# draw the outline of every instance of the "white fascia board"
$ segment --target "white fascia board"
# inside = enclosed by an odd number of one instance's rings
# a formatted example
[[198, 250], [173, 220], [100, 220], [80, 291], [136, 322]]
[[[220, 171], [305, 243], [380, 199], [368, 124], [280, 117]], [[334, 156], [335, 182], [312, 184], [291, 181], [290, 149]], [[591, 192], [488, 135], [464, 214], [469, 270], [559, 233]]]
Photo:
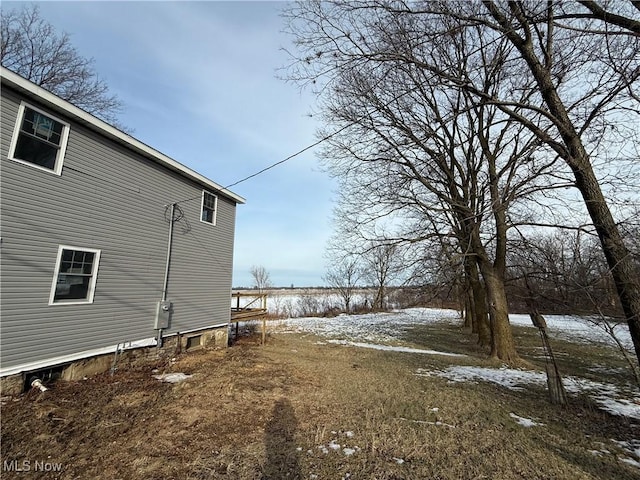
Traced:
[[127, 134], [42, 88], [18, 75], [4, 67], [0, 67], [0, 77], [3, 83], [28, 94], [57, 110], [97, 131], [104, 136], [124, 145], [140, 154], [157, 162], [202, 185], [207, 187], [240, 204], [246, 203], [245, 199], [200, 174]]
[[200, 327], [173, 333], [164, 334], [163, 339], [171, 336], [182, 335], [209, 330], [218, 328], [227, 327], [229, 326], [230, 322], [225, 323], [217, 324], [204, 327]]

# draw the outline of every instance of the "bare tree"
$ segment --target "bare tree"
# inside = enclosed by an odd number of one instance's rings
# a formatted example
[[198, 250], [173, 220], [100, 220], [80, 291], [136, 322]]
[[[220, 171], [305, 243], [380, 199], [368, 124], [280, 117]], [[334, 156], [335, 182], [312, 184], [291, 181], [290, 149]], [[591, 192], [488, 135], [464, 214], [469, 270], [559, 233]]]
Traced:
[[404, 264], [402, 257], [401, 250], [397, 245], [382, 242], [371, 245], [363, 254], [363, 260], [365, 264], [364, 271], [365, 276], [375, 288], [375, 295], [372, 306], [375, 309], [384, 310], [386, 307], [386, 297], [387, 289], [393, 282], [397, 281], [400, 274], [403, 270]]
[[[581, 13], [564, 4], [549, 2], [544, 6], [511, 2], [506, 6], [491, 2], [483, 2], [495, 24], [485, 20], [485, 24], [504, 35], [518, 50], [522, 66], [528, 69], [528, 75], [535, 80], [546, 109], [545, 113], [558, 133], [555, 138], [537, 132], [541, 139], [548, 143], [573, 171], [576, 187], [581, 194], [599, 237], [618, 292], [634, 343], [637, 357], [640, 361], [640, 278], [600, 185], [589, 150], [594, 151], [596, 147], [585, 140], [589, 131], [602, 131], [602, 127], [613, 127], [623, 119], [638, 122], [637, 110], [632, 118], [627, 114], [638, 108], [638, 99], [634, 91], [640, 81], [640, 43], [635, 35], [619, 35], [608, 29], [609, 25], [624, 23], [624, 28], [639, 29], [640, 23], [629, 16], [608, 13], [596, 2], [582, 2], [598, 20], [592, 21], [583, 19]], [[570, 78], [575, 74], [586, 75], [582, 83], [563, 81], [562, 75]], [[557, 13], [571, 23], [567, 27], [555, 23]], [[521, 122], [536, 133], [538, 126], [521, 117]], [[599, 27], [598, 23], [604, 26], [598, 34], [590, 33]], [[579, 94], [566, 88], [573, 83]], [[504, 111], [511, 111], [503, 100]], [[584, 31], [577, 33], [571, 24]], [[629, 12], [625, 5], [620, 10]], [[626, 18], [627, 22], [617, 21]]]
[[257, 266], [255, 265], [250, 268], [250, 273], [253, 279], [254, 283], [254, 288], [258, 289], [261, 294], [264, 290], [272, 287], [271, 281], [269, 273], [264, 266]]
[[[634, 89], [640, 76], [640, 43], [632, 33], [635, 25], [630, 7], [623, 6], [621, 15], [602, 14], [591, 1], [581, 13], [579, 4], [524, 2], [395, 2], [361, 1], [356, 4], [337, 0], [330, 2], [306, 2], [291, 11], [291, 22], [307, 22], [302, 28], [292, 26], [302, 53], [292, 67], [292, 78], [303, 84], [312, 84], [320, 93], [331, 92], [334, 98], [350, 93], [343, 80], [361, 73], [357, 84], [375, 92], [373, 81], [366, 83], [361, 77], [372, 78], [394, 93], [399, 89], [384, 77], [399, 68], [408, 75], [421, 75], [431, 81], [469, 95], [475, 107], [495, 109], [512, 120], [511, 129], [517, 129], [516, 123], [533, 135], [543, 158], [559, 158], [565, 162], [601, 241], [640, 357], [640, 291], [637, 274], [604, 195], [592, 160], [601, 156], [610, 164], [610, 150], [626, 153], [630, 141], [637, 140], [637, 131], [628, 127], [637, 123], [638, 96]], [[477, 210], [471, 209], [472, 221], [459, 208], [455, 222], [467, 221], [466, 229], [460, 228], [460, 238], [469, 240], [469, 248], [461, 248], [477, 258], [489, 295], [504, 277], [503, 255], [484, 255], [479, 251]], [[504, 252], [503, 222], [511, 197], [493, 189], [521, 169], [503, 170], [499, 167], [494, 171], [506, 174], [488, 189], [496, 237], [495, 253]], [[403, 98], [388, 103], [397, 108], [399, 118], [405, 118], [424, 104]], [[452, 192], [448, 205], [464, 205], [464, 190], [450, 178], [458, 193]], [[497, 89], [486, 82], [485, 70], [503, 72]], [[503, 309], [504, 297], [489, 300], [489, 307]], [[603, 26], [602, 18], [613, 18], [618, 30]], [[387, 156], [399, 145], [406, 145], [388, 141]], [[483, 161], [491, 160], [491, 152], [483, 145]], [[356, 120], [352, 116], [340, 125], [346, 127]], [[505, 312], [494, 309], [494, 318], [503, 317]], [[492, 138], [497, 123], [486, 130]], [[459, 54], [447, 58], [452, 46]], [[364, 114], [367, 119], [372, 113], [370, 104]], [[431, 138], [446, 134], [446, 130], [439, 130]], [[564, 174], [556, 186], [567, 184]], [[328, 116], [336, 115], [328, 103]], [[375, 64], [380, 75], [376, 75], [370, 64]], [[354, 113], [357, 104], [345, 109]], [[628, 18], [629, 22], [620, 22], [620, 16]]]
[[513, 242], [514, 247], [509, 256], [510, 276], [509, 289], [519, 308], [527, 307], [523, 302], [532, 290], [536, 295], [536, 308], [547, 313], [569, 313], [589, 315], [597, 312], [619, 317], [622, 313], [617, 298], [609, 269], [594, 232], [586, 232], [579, 230], [561, 230], [556, 229], [549, 233], [533, 235]]
[[351, 313], [352, 301], [362, 275], [362, 271], [359, 262], [358, 256], [354, 255], [340, 255], [335, 252], [330, 259], [330, 264], [324, 277], [327, 285], [335, 289], [341, 297], [346, 312]]
[[[591, 1], [579, 2], [515, 2], [499, 3], [487, 0], [481, 3], [453, 3], [419, 2], [413, 9], [405, 4], [376, 4], [387, 11], [391, 10], [397, 15], [438, 17], [442, 22], [426, 42], [438, 42], [449, 35], [452, 28], [459, 30], [482, 28], [508, 40], [515, 49], [508, 62], [513, 74], [513, 91], [519, 91], [533, 80], [535, 87], [528, 98], [519, 101], [503, 91], [488, 95], [473, 79], [473, 71], [463, 77], [452, 75], [431, 58], [404, 58], [419, 65], [433, 74], [493, 104], [527, 128], [565, 162], [572, 172], [575, 187], [580, 193], [602, 245], [633, 340], [637, 356], [640, 361], [640, 276], [622, 236], [596, 172], [596, 160], [601, 157], [610, 163], [610, 150], [624, 152], [630, 142], [638, 142], [637, 129], [628, 126], [637, 124], [640, 99], [636, 90], [640, 81], [640, 42], [636, 39], [640, 23], [636, 20], [638, 7], [634, 2], [599, 3]], [[539, 115], [534, 122], [524, 111]]]
[[0, 61], [1, 65], [88, 112], [122, 129], [117, 118], [122, 108], [122, 103], [116, 96], [110, 93], [107, 84], [94, 72], [94, 59], [82, 57], [72, 44], [69, 34], [65, 32], [58, 33], [53, 26], [41, 17], [38, 5], [32, 4], [11, 10], [1, 9], [1, 30]]
[[[470, 69], [487, 95], [511, 89], [511, 78], [503, 65], [513, 48], [504, 40], [486, 37], [484, 30], [453, 32], [439, 45], [428, 44], [415, 34], [431, 27], [410, 17], [399, 17], [392, 12], [338, 1], [334, 2], [306, 2], [291, 11], [292, 27], [300, 51], [291, 71], [291, 78], [301, 83], [320, 84], [325, 117], [340, 133], [332, 136], [322, 155], [341, 186], [339, 212], [343, 220], [366, 241], [379, 239], [414, 245], [444, 236], [457, 239], [459, 255], [466, 259], [467, 275], [477, 280], [479, 270], [485, 283], [473, 282], [478, 325], [486, 325], [487, 307], [491, 318], [491, 355], [509, 362], [518, 360], [509, 324], [506, 295], [504, 288], [507, 233], [511, 221], [507, 212], [514, 203], [521, 202], [550, 186], [544, 174], [557, 169], [554, 156], [547, 156], [538, 139], [487, 101], [479, 101], [467, 91], [439, 78], [407, 58], [437, 56], [439, 65], [456, 77], [464, 76]], [[394, 234], [380, 235], [381, 225], [387, 224]], [[486, 343], [488, 330], [483, 329], [481, 342]], [[529, 92], [522, 88], [521, 94], [525, 100]]]

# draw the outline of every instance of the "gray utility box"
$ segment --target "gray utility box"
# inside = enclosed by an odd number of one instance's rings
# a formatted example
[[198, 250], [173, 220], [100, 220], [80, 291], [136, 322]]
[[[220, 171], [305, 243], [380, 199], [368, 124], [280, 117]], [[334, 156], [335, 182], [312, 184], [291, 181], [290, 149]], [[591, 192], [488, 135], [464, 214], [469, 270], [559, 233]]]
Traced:
[[168, 329], [169, 325], [172, 307], [172, 303], [169, 301], [158, 301], [157, 306], [154, 329]]

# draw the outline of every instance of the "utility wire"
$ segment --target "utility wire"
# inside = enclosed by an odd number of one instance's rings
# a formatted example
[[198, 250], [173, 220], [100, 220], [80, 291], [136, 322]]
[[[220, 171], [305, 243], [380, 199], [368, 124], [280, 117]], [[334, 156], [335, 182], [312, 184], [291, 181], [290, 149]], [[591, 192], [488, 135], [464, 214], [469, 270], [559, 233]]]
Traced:
[[[354, 120], [320, 139], [314, 143], [300, 150], [285, 158], [266, 167], [259, 171], [237, 181], [221, 188], [224, 190], [242, 183], [282, 164], [292, 159], [337, 135], [348, 128], [359, 123], [359, 120]], [[393, 97], [390, 101], [384, 103], [383, 106], [387, 107], [404, 96], [414, 92], [419, 87], [415, 87], [411, 89]], [[177, 204], [201, 198], [201, 195], [198, 196], [175, 202]]]
[[330, 139], [356, 123], [357, 122], [352, 122], [320, 139], [314, 143], [304, 148], [282, 160], [279, 161], [259, 171], [233, 183], [222, 188], [226, 189], [232, 187], [257, 176], [273, 168], [286, 162], [324, 142]]
[[[264, 168], [259, 171], [252, 174], [226, 186], [222, 187], [222, 190], [226, 190], [230, 188], [262, 174], [263, 173], [280, 165], [298, 156], [337, 135], [348, 128], [356, 124], [358, 122], [354, 121], [327, 135], [315, 142], [292, 154], [287, 157]], [[178, 204], [183, 203], [201, 198], [201, 194], [194, 197], [181, 200], [171, 203]]]

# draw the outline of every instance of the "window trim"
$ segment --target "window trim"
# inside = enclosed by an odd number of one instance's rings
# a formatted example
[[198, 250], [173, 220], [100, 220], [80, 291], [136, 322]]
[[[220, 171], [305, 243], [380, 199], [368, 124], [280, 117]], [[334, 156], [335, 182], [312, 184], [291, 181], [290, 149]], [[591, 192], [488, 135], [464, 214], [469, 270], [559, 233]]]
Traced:
[[[56, 260], [56, 264], [50, 292], [48, 305], [52, 306], [63, 305], [92, 304], [94, 300], [95, 288], [96, 286], [101, 250], [92, 248], [71, 246], [67, 245], [59, 245]], [[91, 279], [89, 285], [89, 289], [87, 298], [83, 300], [57, 301], [54, 300], [62, 257], [63, 250], [72, 250], [93, 253], [94, 256]]]
[[[202, 192], [201, 202], [200, 217], [200, 222], [210, 225], [216, 226], [217, 222], [218, 200], [218, 196], [208, 191], [203, 189]], [[213, 217], [212, 222], [210, 222], [203, 220], [203, 215], [205, 204], [204, 206], [205, 198], [205, 193], [214, 197], [214, 206]]]
[[[12, 136], [8, 155], [8, 159], [18, 163], [26, 165], [51, 174], [61, 176], [70, 128], [70, 124], [49, 113], [26, 102], [22, 101], [19, 106], [18, 113]], [[17, 144], [18, 138], [21, 132], [21, 128], [24, 118], [26, 107], [49, 118], [63, 125], [59, 148], [56, 157], [54, 169], [49, 169], [25, 160], [14, 157], [15, 151]]]

